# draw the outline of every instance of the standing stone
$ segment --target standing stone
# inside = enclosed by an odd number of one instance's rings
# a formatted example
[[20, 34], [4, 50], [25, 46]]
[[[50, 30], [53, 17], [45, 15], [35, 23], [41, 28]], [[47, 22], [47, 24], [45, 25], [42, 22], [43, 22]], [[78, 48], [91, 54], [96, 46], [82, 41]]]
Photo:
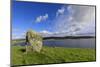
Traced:
[[[31, 46], [32, 50], [38, 52], [40, 52], [42, 48], [42, 36], [35, 32], [31, 30], [29, 30], [26, 34], [26, 43], [27, 41], [30, 45], [28, 46]], [[28, 48], [28, 50], [29, 50], [29, 49]]]

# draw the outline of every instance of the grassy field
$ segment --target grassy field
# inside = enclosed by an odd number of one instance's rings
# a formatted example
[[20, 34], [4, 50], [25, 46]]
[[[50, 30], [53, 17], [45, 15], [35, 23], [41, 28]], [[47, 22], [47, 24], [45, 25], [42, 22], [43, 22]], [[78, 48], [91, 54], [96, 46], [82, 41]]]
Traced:
[[96, 60], [95, 57], [95, 49], [83, 48], [70, 48], [56, 47], [43, 47], [42, 51], [40, 52], [42, 53], [30, 52], [27, 54], [25, 52], [25, 47], [23, 46], [12, 46], [12, 56], [11, 54], [12, 58], [11, 61], [13, 66], [14, 65], [20, 65], [35, 64], [47, 64], [58, 63], [73, 62], [77, 62], [82, 61], [80, 62], [84, 61], [82, 62], [87, 61], [95, 61]]

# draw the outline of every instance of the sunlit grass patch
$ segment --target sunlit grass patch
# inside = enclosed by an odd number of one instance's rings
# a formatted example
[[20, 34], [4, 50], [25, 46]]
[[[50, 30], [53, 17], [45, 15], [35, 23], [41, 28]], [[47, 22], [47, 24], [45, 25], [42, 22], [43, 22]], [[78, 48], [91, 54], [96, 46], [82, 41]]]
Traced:
[[44, 64], [55, 63], [59, 63], [72, 62], [87, 61], [95, 61], [95, 49], [89, 48], [71, 48], [57, 47], [43, 47], [43, 48], [40, 53], [34, 52], [30, 52], [26, 54], [25, 51], [25, 46], [12, 46], [12, 65], [20, 65], [35, 64]]

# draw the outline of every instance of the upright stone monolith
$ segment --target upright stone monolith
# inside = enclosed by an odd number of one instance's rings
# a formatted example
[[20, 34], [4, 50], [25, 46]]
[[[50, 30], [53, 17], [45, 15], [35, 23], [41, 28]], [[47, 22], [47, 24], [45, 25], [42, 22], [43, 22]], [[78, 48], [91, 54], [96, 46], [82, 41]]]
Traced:
[[[31, 46], [33, 51], [40, 52], [42, 48], [42, 36], [40, 35], [37, 32], [34, 32], [35, 31], [30, 30], [26, 33], [26, 41], [28, 44], [31, 44], [29, 46]], [[30, 48], [27, 48], [26, 50], [30, 50]], [[28, 46], [28, 45], [27, 46]]]

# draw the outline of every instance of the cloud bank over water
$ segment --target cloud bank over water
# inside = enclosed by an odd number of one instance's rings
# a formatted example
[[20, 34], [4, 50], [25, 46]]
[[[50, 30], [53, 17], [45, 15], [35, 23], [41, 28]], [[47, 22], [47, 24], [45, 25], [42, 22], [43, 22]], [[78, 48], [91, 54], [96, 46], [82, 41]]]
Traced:
[[54, 32], [50, 32], [46, 30], [44, 31], [46, 32], [40, 32], [44, 34], [44, 36], [68, 36], [72, 35], [73, 36], [77, 35], [78, 36], [79, 35], [80, 36], [84, 35], [82, 36], [95, 36], [95, 7], [89, 6], [84, 6], [70, 5], [68, 6], [64, 5], [60, 8], [62, 9], [58, 9], [55, 15], [56, 15], [56, 18], [52, 21], [50, 22], [54, 22], [54, 26], [51, 26], [54, 28]]
[[95, 35], [95, 7], [83, 6], [71, 5], [67, 6], [69, 7], [63, 6], [64, 11], [65, 9], [64, 13], [55, 19], [54, 22], [56, 22], [55, 25], [55, 30], [57, 30], [57, 31], [65, 33], [66, 31], [66, 34], [72, 34], [73, 35], [83, 33], [94, 33]]

